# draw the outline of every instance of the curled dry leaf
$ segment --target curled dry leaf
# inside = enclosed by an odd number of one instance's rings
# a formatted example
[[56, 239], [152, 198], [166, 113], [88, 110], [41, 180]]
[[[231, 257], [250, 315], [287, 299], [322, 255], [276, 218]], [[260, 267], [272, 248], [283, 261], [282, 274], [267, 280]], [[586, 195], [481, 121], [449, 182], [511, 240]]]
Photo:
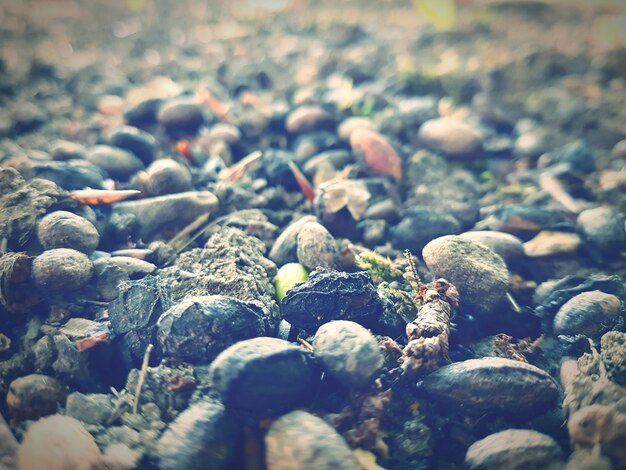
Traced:
[[138, 195], [142, 192], [138, 190], [106, 190], [86, 189], [84, 190], [77, 190], [70, 192], [70, 198], [87, 205], [103, 205], [110, 204], [124, 200], [132, 196]]
[[358, 128], [350, 134], [350, 144], [354, 152], [362, 153], [366, 164], [371, 170], [377, 173], [390, 175], [397, 180], [402, 179], [402, 172], [401, 161], [397, 153], [386, 138], [371, 130], [364, 128]]
[[320, 185], [319, 191], [324, 203], [325, 212], [331, 213], [335, 213], [341, 210], [342, 208], [347, 207], [352, 216], [355, 220], [359, 220], [369, 205], [369, 200], [371, 196], [362, 181], [358, 180], [353, 180], [336, 179]]

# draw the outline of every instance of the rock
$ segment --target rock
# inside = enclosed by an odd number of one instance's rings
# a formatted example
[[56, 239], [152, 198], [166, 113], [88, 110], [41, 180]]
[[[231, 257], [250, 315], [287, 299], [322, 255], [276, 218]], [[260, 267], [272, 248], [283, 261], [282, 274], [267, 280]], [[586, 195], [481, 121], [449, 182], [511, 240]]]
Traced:
[[129, 281], [130, 278], [127, 272], [121, 267], [112, 262], [114, 257], [103, 257], [93, 261], [94, 271], [94, 284], [98, 293], [103, 301], [111, 301], [117, 298], [118, 294], [118, 286], [125, 281]]
[[528, 206], [517, 204], [509, 204], [497, 208], [486, 218], [477, 224], [477, 228], [499, 231], [510, 233], [526, 240], [543, 230], [560, 231], [569, 231], [575, 229], [574, 225], [569, 221], [566, 213], [562, 210], [545, 207]]
[[386, 138], [376, 132], [360, 127], [351, 132], [350, 137], [350, 145], [354, 153], [362, 155], [366, 164], [369, 169], [378, 174], [389, 175], [393, 177], [397, 180], [401, 180], [402, 176], [402, 162], [396, 151], [391, 145]]
[[337, 132], [340, 137], [344, 139], [349, 140], [351, 133], [355, 130], [359, 128], [364, 128], [373, 131], [377, 131], [376, 126], [372, 119], [365, 117], [357, 116], [353, 116], [345, 119], [339, 126]]
[[67, 248], [58, 248], [45, 251], [34, 259], [32, 266], [32, 277], [36, 285], [42, 288], [54, 291], [70, 291], [79, 289], [87, 284], [93, 273], [93, 264], [85, 254], [75, 250]]
[[290, 410], [309, 402], [319, 379], [319, 374], [312, 365], [310, 355], [303, 349], [277, 338], [261, 337], [239, 342], [222, 352], [210, 365], [209, 374], [212, 385], [219, 394], [226, 407], [240, 412], [247, 416], [266, 417]]
[[365, 272], [348, 273], [329, 270], [318, 269], [311, 273], [307, 282], [296, 285], [288, 291], [281, 304], [281, 311], [283, 318], [298, 328], [312, 330], [331, 320], [349, 320], [367, 324], [375, 321], [382, 311], [382, 305], [369, 274]]
[[382, 367], [384, 359], [376, 340], [370, 332], [359, 324], [349, 321], [340, 320], [328, 322], [319, 328], [314, 338], [314, 356], [320, 360], [323, 369], [336, 380], [350, 388], [362, 388], [371, 385]]
[[38, 162], [32, 169], [34, 177], [40, 178], [52, 181], [60, 187], [67, 190], [75, 190], [87, 188], [99, 189], [103, 187], [104, 177], [104, 173], [101, 168], [86, 160], [70, 160], [68, 161], [58, 161]]
[[471, 231], [460, 234], [460, 236], [475, 242], [481, 243], [503, 258], [508, 265], [513, 265], [524, 257], [524, 247], [521, 240], [513, 235], [507, 233], [494, 231]]
[[626, 449], [623, 444], [626, 440], [626, 413], [620, 412], [613, 406], [591, 405], [582, 408], [571, 415], [567, 423], [570, 439], [576, 449], [585, 449], [591, 452], [595, 446], [600, 446], [602, 454], [610, 458], [617, 468], [623, 468], [623, 464], [626, 458]]
[[125, 111], [123, 115], [125, 122], [133, 126], [143, 126], [155, 124], [157, 121], [157, 116], [159, 109], [162, 105], [163, 99], [159, 98], [148, 98], [139, 102], [138, 102]]
[[216, 401], [202, 401], [191, 406], [177, 417], [160, 438], [156, 447], [156, 456], [161, 470], [174, 470], [182, 468], [193, 470], [199, 470], [209, 468], [218, 470], [231, 468], [237, 435], [234, 423], [225, 412], [224, 406]]
[[317, 469], [360, 470], [361, 466], [343, 438], [329, 425], [324, 421], [316, 416], [304, 411], [294, 411], [281, 417], [273, 422], [265, 438], [266, 456], [266, 462], [268, 470], [294, 470]]
[[592, 209], [584, 210], [579, 215], [577, 221], [578, 230], [582, 237], [586, 241], [603, 254], [608, 256], [613, 255], [617, 255], [623, 249], [626, 244], [625, 216], [612, 207], [599, 207]]
[[38, 238], [44, 249], [48, 250], [56, 248], [71, 248], [84, 253], [89, 254], [93, 252], [98, 245], [100, 238], [99, 234], [94, 225], [84, 218], [70, 212], [64, 211], [55, 211], [45, 216], [40, 222], [38, 226]]
[[420, 252], [430, 241], [442, 236], [459, 233], [462, 229], [460, 222], [453, 216], [436, 208], [424, 207], [410, 207], [404, 214], [402, 220], [395, 226], [391, 228], [391, 237], [393, 245], [399, 249], [408, 249], [414, 252]]
[[188, 99], [176, 99], [168, 102], [161, 106], [158, 112], [158, 121], [169, 135], [174, 138], [196, 134], [201, 126], [205, 123], [205, 110], [203, 106]]
[[424, 261], [435, 277], [442, 277], [456, 286], [460, 294], [460, 300], [461, 306], [466, 306], [470, 311], [487, 317], [497, 315], [500, 307], [504, 304], [509, 283], [509, 274], [503, 259], [485, 246], [459, 236], [449, 235], [433, 240], [425, 246], [422, 253]]
[[68, 392], [66, 385], [52, 377], [40, 374], [32, 374], [13, 380], [10, 385], [6, 400], [8, 406], [11, 413], [18, 420], [29, 419], [35, 420], [41, 417], [55, 413], [60, 405], [61, 407], [65, 402]]
[[132, 279], [139, 278], [149, 274], [153, 274], [157, 267], [151, 263], [137, 258], [126, 256], [112, 256], [107, 261], [107, 265], [118, 267]]
[[558, 389], [556, 383], [545, 371], [526, 363], [503, 358], [487, 357], [454, 363], [437, 370], [426, 376], [422, 384], [424, 391], [444, 406], [452, 406], [470, 415], [487, 413], [501, 415], [524, 415], [528, 417], [540, 415], [555, 405], [558, 397]]
[[108, 446], [103, 455], [103, 460], [107, 469], [110, 470], [131, 470], [137, 468], [142, 454], [139, 451], [130, 449], [125, 443], [117, 443]]
[[622, 310], [622, 305], [620, 299], [614, 295], [605, 293], [598, 290], [594, 290], [576, 295], [564, 304], [558, 311], [554, 319], [553, 325], [554, 333], [558, 335], [578, 335], [595, 336], [604, 332], [619, 319], [620, 314]]
[[132, 216], [138, 225], [138, 236], [144, 241], [151, 240], [162, 231], [173, 234], [195, 220], [201, 215], [210, 213], [216, 210], [218, 205], [217, 197], [209, 191], [199, 191], [197, 192], [187, 192], [170, 195], [166, 195], [137, 200], [120, 202], [113, 204], [112, 215], [122, 216]]
[[515, 141], [514, 148], [514, 154], [519, 157], [535, 159], [542, 155], [546, 151], [545, 136], [539, 131], [533, 130], [520, 134]]
[[456, 119], [445, 117], [427, 120], [419, 129], [418, 138], [425, 143], [425, 145], [450, 157], [458, 157], [471, 156], [481, 150], [481, 142], [480, 138], [473, 128], [461, 121]]
[[249, 305], [236, 299], [219, 295], [200, 297], [191, 297], [172, 307], [161, 316], [158, 321], [157, 341], [164, 355], [192, 363], [208, 363], [225, 349], [238, 341], [264, 335], [265, 331], [265, 325], [263, 313], [259, 311], [257, 307]]
[[31, 425], [26, 433], [18, 451], [18, 470], [91, 470], [97, 468], [102, 468], [103, 464], [101, 453], [92, 436], [78, 420], [67, 416], [55, 415], [40, 420]]
[[297, 236], [297, 260], [310, 270], [320, 267], [329, 269], [335, 267], [336, 261], [338, 254], [335, 239], [324, 226], [315, 221], [311, 221], [304, 224]]
[[316, 222], [315, 216], [304, 216], [287, 226], [283, 231], [276, 239], [269, 253], [268, 257], [279, 266], [289, 263], [297, 261], [297, 236], [304, 226], [309, 222]]
[[537, 162], [538, 168], [546, 168], [558, 164], [565, 164], [570, 171], [588, 173], [595, 171], [596, 167], [594, 157], [587, 143], [583, 140], [577, 140], [566, 145], [556, 151], [543, 154]]
[[626, 158], [626, 139], [622, 139], [614, 145], [611, 152], [614, 157], [618, 159], [622, 159]]
[[147, 132], [132, 126], [123, 126], [113, 131], [109, 137], [109, 141], [111, 145], [131, 152], [142, 161], [145, 165], [149, 165], [156, 158], [159, 147], [159, 143], [151, 134]]
[[623, 386], [626, 385], [626, 333], [615, 331], [609, 331], [602, 336], [601, 341], [602, 358], [609, 377], [612, 381]]
[[551, 437], [536, 431], [523, 429], [509, 429], [489, 435], [469, 446], [465, 459], [465, 465], [471, 469], [498, 470], [504, 468], [511, 469], [546, 468], [561, 461], [563, 453], [556, 441]]
[[91, 424], [107, 425], [113, 413], [113, 405], [111, 400], [111, 396], [104, 394], [83, 394], [78, 392], [74, 392], [67, 397], [66, 408], [65, 415], [75, 418], [84, 423]]
[[17, 451], [19, 444], [12, 432], [9, 426], [0, 413], [0, 468], [4, 468], [9, 469], [16, 468]]
[[143, 170], [144, 166], [141, 160], [133, 154], [123, 149], [105, 145], [98, 145], [88, 148], [85, 156], [86, 160], [107, 172], [108, 175], [115, 179], [126, 181], [138, 171]]
[[333, 130], [336, 124], [334, 119], [330, 114], [320, 107], [312, 105], [307, 105], [296, 108], [287, 115], [285, 122], [285, 127], [288, 132], [297, 134], [301, 134], [326, 130]]
[[78, 159], [84, 159], [86, 154], [86, 149], [84, 145], [74, 142], [63, 140], [57, 140], [50, 146], [50, 154], [53, 160], [58, 161], [64, 161]]
[[188, 168], [181, 164], [171, 159], [161, 159], [153, 162], [146, 171], [146, 177], [145, 188], [148, 195], [153, 196], [168, 194], [178, 193], [192, 189], [192, 181], [191, 174]]
[[523, 244], [525, 256], [534, 257], [539, 257], [555, 255], [571, 254], [576, 252], [580, 246], [581, 240], [577, 234], [573, 233], [548, 231], [545, 230], [540, 232], [531, 240]]

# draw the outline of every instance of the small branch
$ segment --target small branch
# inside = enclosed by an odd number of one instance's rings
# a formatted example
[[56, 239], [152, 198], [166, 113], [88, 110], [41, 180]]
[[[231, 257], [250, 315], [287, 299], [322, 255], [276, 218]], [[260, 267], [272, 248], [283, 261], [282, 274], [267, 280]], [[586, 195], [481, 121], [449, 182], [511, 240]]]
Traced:
[[133, 414], [137, 413], [141, 391], [145, 378], [147, 371], [149, 360], [150, 354], [153, 348], [153, 344], [149, 344], [146, 349], [143, 359], [142, 365], [139, 373], [138, 380], [135, 391], [135, 398], [133, 406]]

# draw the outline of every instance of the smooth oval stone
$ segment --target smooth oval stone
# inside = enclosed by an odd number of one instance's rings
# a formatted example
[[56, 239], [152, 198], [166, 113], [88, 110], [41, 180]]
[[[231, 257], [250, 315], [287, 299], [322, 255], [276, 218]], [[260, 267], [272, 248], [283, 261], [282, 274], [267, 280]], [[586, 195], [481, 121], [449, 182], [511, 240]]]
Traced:
[[616, 254], [626, 246], [626, 238], [625, 219], [624, 215], [612, 207], [599, 207], [597, 208], [585, 210], [580, 213], [577, 220], [577, 227], [583, 238], [605, 255]]
[[428, 120], [420, 127], [417, 137], [429, 147], [446, 155], [452, 157], [458, 157], [469, 156], [474, 153], [478, 152], [481, 148], [481, 141], [477, 133], [469, 126], [462, 121], [453, 118], [445, 117]]
[[147, 176], [145, 185], [147, 193], [152, 196], [184, 192], [192, 189], [192, 178], [189, 169], [183, 165], [171, 159], [161, 159], [153, 162], [146, 171]]
[[494, 470], [506, 469], [538, 469], [545, 468], [560, 461], [563, 455], [561, 448], [552, 437], [533, 430], [519, 429], [508, 429], [490, 435], [472, 444], [466, 453], [465, 464], [469, 469]]
[[362, 154], [366, 164], [374, 173], [389, 175], [400, 181], [402, 177], [402, 163], [396, 151], [391, 145], [386, 138], [374, 131], [362, 127], [354, 130], [350, 135], [350, 145], [353, 152]]
[[196, 134], [199, 129], [205, 122], [204, 107], [197, 103], [187, 99], [175, 99], [165, 104], [159, 109], [158, 116], [158, 121], [165, 129], [170, 136], [177, 137]]
[[192, 405], [178, 416], [170, 425], [160, 438], [156, 447], [156, 456], [161, 470], [177, 470], [183, 468], [189, 470], [202, 470], [208, 468], [217, 470], [231, 468], [231, 462], [235, 448], [237, 436], [235, 423], [225, 412], [224, 406], [217, 401], [203, 401]]
[[309, 402], [319, 379], [319, 374], [312, 365], [310, 355], [305, 350], [280, 339], [267, 337], [260, 337], [239, 342], [222, 352], [210, 365], [209, 374], [212, 383], [227, 408], [232, 408], [248, 415], [268, 417], [295, 408]]
[[287, 226], [275, 241], [268, 255], [269, 259], [275, 262], [278, 266], [297, 261], [297, 236], [306, 223], [316, 220], [315, 216], [308, 216], [304, 216]]
[[471, 231], [460, 234], [461, 237], [477, 242], [481, 243], [503, 258], [509, 264], [514, 263], [524, 257], [524, 249], [522, 241], [513, 235], [507, 233], [495, 231]]
[[516, 415], [523, 414], [534, 416], [541, 414], [555, 405], [558, 397], [558, 387], [548, 373], [530, 364], [503, 358], [486, 357], [454, 363], [437, 370], [426, 376], [422, 385], [427, 394], [443, 404], [453, 406], [470, 415], [489, 413], [501, 415]]
[[220, 295], [187, 298], [168, 310], [159, 318], [157, 336], [158, 343], [164, 355], [192, 362], [209, 362], [225, 349], [238, 341], [255, 337], [265, 334], [265, 324], [263, 314], [244, 302], [233, 298]]
[[620, 314], [622, 307], [620, 299], [614, 295], [605, 293], [598, 290], [580, 293], [569, 300], [558, 310], [553, 323], [554, 333], [560, 335], [581, 335], [594, 336], [607, 330], [610, 326], [616, 322]]
[[228, 123], [217, 123], [210, 128], [208, 132], [208, 138], [212, 141], [221, 141], [225, 142], [229, 144], [234, 144], [240, 141], [242, 136], [240, 129], [236, 126], [232, 124]]
[[12, 415], [19, 420], [26, 419], [36, 420], [43, 416], [49, 415], [55, 413], [60, 405], [64, 404], [68, 393], [67, 386], [55, 378], [46, 375], [38, 374], [31, 374], [14, 380], [10, 383], [6, 400], [7, 404]]
[[321, 326], [316, 333], [314, 341], [314, 354], [320, 361], [324, 370], [330, 374], [334, 379], [350, 388], [357, 388], [369, 386], [377, 376], [384, 362], [383, 356], [374, 337], [366, 328], [352, 321], [331, 321]]
[[288, 132], [300, 134], [319, 131], [335, 129], [335, 120], [330, 114], [319, 106], [309, 105], [305, 105], [295, 109], [286, 117], [285, 126]]
[[310, 270], [320, 267], [329, 269], [335, 266], [338, 254], [335, 239], [324, 226], [315, 221], [309, 221], [302, 227], [297, 236], [297, 255], [298, 261]]
[[85, 156], [86, 160], [107, 172], [112, 178], [120, 180], [127, 180], [138, 171], [145, 169], [143, 163], [136, 155], [122, 149], [106, 145], [96, 145], [88, 149]]
[[53, 160], [58, 161], [62, 161], [85, 158], [86, 150], [85, 146], [81, 144], [64, 140], [58, 140], [53, 143], [50, 149], [50, 153]]
[[498, 255], [483, 245], [459, 236], [449, 235], [434, 240], [427, 244], [422, 251], [423, 259], [436, 278], [442, 277], [456, 286], [460, 294], [460, 302], [478, 315], [492, 316], [496, 314], [499, 307], [504, 304], [509, 284], [509, 274], [504, 260]]
[[277, 419], [271, 426], [265, 438], [266, 450], [266, 461], [268, 470], [299, 470], [318, 469], [359, 470], [363, 468], [359, 463], [345, 441], [331, 426], [321, 419], [305, 411], [294, 411]]
[[526, 256], [533, 257], [539, 257], [555, 255], [570, 254], [575, 253], [581, 245], [581, 241], [580, 236], [574, 233], [550, 231], [545, 230], [540, 232], [531, 240], [523, 244]]
[[98, 245], [100, 237], [98, 232], [93, 224], [86, 219], [70, 212], [64, 211], [55, 211], [45, 216], [40, 222], [38, 226], [38, 238], [45, 250], [56, 248], [71, 248], [88, 254], [94, 251]]
[[75, 250], [66, 248], [58, 248], [45, 251], [34, 259], [32, 267], [32, 276], [37, 286], [55, 291], [67, 291], [76, 290], [86, 285], [91, 277], [93, 270], [93, 264], [85, 254]]
[[358, 116], [354, 116], [345, 119], [339, 126], [337, 131], [338, 135], [344, 139], [349, 139], [353, 131], [359, 128], [363, 128], [368, 129], [372, 131], [376, 131], [376, 125], [370, 118]]
[[455, 234], [459, 233], [462, 229], [461, 223], [453, 216], [437, 208], [427, 207], [410, 207], [403, 215], [402, 220], [395, 226], [391, 230], [391, 235], [394, 246], [400, 249], [407, 249], [418, 252], [432, 240], [445, 235]]
[[107, 264], [118, 267], [124, 271], [130, 278], [142, 277], [149, 274], [152, 274], [157, 268], [154, 264], [140, 259], [128, 256], [114, 256], [107, 259]]
[[124, 126], [113, 131], [109, 137], [109, 141], [111, 145], [118, 147], [133, 153], [136, 156], [146, 165], [150, 164], [156, 157], [159, 147], [159, 143], [153, 135], [147, 132], [132, 126]]

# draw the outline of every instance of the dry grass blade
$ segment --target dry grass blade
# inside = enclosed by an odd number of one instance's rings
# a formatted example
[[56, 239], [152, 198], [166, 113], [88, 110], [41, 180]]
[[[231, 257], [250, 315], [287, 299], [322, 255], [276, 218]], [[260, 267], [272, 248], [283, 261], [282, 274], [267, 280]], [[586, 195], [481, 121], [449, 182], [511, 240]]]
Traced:
[[262, 151], [254, 151], [229, 168], [225, 169], [219, 174], [218, 179], [222, 181], [226, 181], [235, 182], [239, 180], [245, 173], [257, 163], [258, 163], [262, 155]]
[[133, 414], [136, 414], [138, 410], [138, 406], [141, 392], [147, 371], [149, 360], [150, 355], [153, 348], [153, 344], [149, 344], [146, 349], [143, 359], [142, 365], [140, 370], [138, 379], [135, 391], [135, 397], [133, 405]]

